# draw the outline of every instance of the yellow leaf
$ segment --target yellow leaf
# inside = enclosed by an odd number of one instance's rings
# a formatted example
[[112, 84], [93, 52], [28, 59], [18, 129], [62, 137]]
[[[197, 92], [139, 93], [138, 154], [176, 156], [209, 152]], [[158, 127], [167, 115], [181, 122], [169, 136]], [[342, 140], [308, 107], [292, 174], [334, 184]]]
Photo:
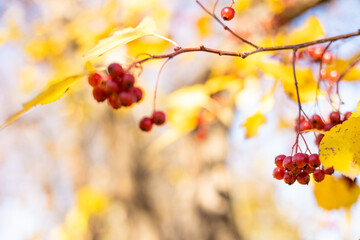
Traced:
[[206, 81], [205, 86], [210, 94], [211, 94], [227, 89], [231, 91], [237, 92], [243, 85], [243, 81], [236, 76], [234, 75], [228, 75], [224, 76], [216, 77], [210, 79]]
[[353, 178], [359, 175], [360, 173], [360, 117], [352, 117], [345, 121], [343, 123], [333, 127], [330, 131], [326, 132], [324, 137], [321, 142], [319, 148], [320, 159], [323, 165], [328, 167], [333, 166], [338, 171], [348, 177]]
[[280, 13], [284, 11], [285, 9], [285, 2], [280, 0], [267, 0], [267, 4], [268, 3], [271, 10], [272, 11], [275, 13]]
[[[262, 71], [267, 75], [271, 75], [275, 79], [280, 79], [285, 92], [295, 101], [297, 100], [296, 90], [294, 80], [293, 71], [291, 66], [287, 66], [279, 63], [261, 63], [258, 65]], [[316, 92], [317, 84], [310, 69], [296, 68], [296, 74], [301, 102], [305, 102], [314, 101]]]
[[0, 130], [14, 122], [16, 120], [24, 113], [29, 110], [33, 107], [40, 104], [43, 105], [53, 102], [57, 100], [62, 97], [65, 93], [71, 86], [73, 84], [80, 78], [84, 75], [82, 73], [81, 75], [77, 75], [68, 77], [60, 81], [55, 82], [51, 82], [48, 86], [31, 100], [23, 104], [23, 109], [9, 117], [4, 124], [0, 126]]
[[[340, 74], [344, 72], [348, 67], [358, 56], [356, 55], [352, 56], [354, 57], [344, 60], [346, 59], [335, 59], [331, 65], [327, 69], [328, 72], [335, 70], [339, 72]], [[360, 80], [360, 67], [357, 67], [355, 66], [347, 72], [347, 73], [343, 78], [343, 80], [349, 81]]]
[[107, 208], [108, 204], [108, 200], [105, 194], [102, 193], [90, 186], [85, 186], [78, 190], [77, 195], [77, 206], [80, 210], [82, 212], [88, 215], [99, 213], [103, 212]]
[[122, 30], [115, 32], [112, 36], [99, 41], [99, 42], [95, 47], [88, 51], [85, 57], [99, 56], [109, 51], [114, 48], [119, 46], [124, 45], [134, 40], [147, 35], [151, 35], [156, 29], [156, 25], [152, 18], [146, 17], [141, 22], [136, 28], [126, 28]]
[[212, 22], [208, 15], [205, 15], [201, 17], [197, 20], [197, 23], [198, 29], [200, 36], [204, 37], [209, 35], [212, 31], [212, 26], [211, 24]]
[[360, 189], [357, 185], [350, 182], [344, 178], [336, 178], [332, 176], [327, 175], [324, 180], [320, 183], [315, 183], [314, 190], [314, 194], [317, 202], [319, 206], [327, 210], [338, 209], [342, 207], [350, 208], [352, 204], [356, 203], [360, 193]]
[[258, 128], [266, 122], [266, 118], [263, 113], [259, 112], [257, 112], [252, 116], [246, 119], [246, 121], [243, 125], [243, 126], [246, 130], [246, 138], [250, 138], [257, 135], [258, 133]]

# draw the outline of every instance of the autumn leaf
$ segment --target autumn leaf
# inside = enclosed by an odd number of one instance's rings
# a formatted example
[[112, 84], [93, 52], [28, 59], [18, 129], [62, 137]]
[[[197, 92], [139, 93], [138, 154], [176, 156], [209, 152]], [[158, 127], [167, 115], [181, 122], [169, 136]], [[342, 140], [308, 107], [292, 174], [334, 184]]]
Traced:
[[344, 178], [336, 178], [332, 176], [326, 176], [324, 180], [320, 183], [315, 183], [314, 190], [314, 194], [317, 202], [319, 206], [327, 210], [338, 209], [342, 207], [349, 208], [355, 203], [357, 202], [358, 197], [360, 193], [360, 187], [356, 184], [354, 184]]
[[29, 101], [23, 104], [23, 109], [14, 114], [7, 119], [5, 123], [0, 126], [0, 130], [6, 127], [12, 123], [20, 117], [21, 115], [29, 110], [39, 104], [43, 105], [54, 102], [55, 101], [62, 97], [75, 82], [83, 76], [85, 75], [83, 74], [79, 74], [81, 75], [76, 75], [68, 77], [60, 81], [52, 82], [49, 83], [47, 87], [32, 99]]
[[360, 135], [360, 117], [352, 117], [340, 124], [333, 127], [330, 131], [326, 132], [324, 137], [321, 142], [319, 148], [320, 159], [323, 165], [328, 167], [333, 166], [335, 170], [351, 178], [354, 178], [360, 174], [360, 141], [359, 143]]
[[257, 112], [252, 116], [246, 119], [246, 121], [243, 125], [243, 126], [246, 130], [246, 138], [249, 138], [257, 135], [258, 133], [258, 128], [266, 122], [266, 119], [263, 113], [259, 112]]
[[146, 17], [141, 22], [136, 28], [131, 28], [131, 27], [115, 32], [112, 36], [99, 41], [99, 42], [95, 47], [88, 51], [84, 57], [99, 56], [109, 51], [114, 48], [119, 46], [124, 45], [136, 39], [140, 38], [144, 36], [151, 35], [156, 29], [155, 23], [152, 18]]

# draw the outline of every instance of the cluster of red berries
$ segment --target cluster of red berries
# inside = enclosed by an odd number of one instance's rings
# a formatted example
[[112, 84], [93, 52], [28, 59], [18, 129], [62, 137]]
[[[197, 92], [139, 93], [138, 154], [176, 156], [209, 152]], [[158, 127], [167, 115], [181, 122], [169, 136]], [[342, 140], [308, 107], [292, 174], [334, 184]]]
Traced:
[[[303, 115], [301, 115], [300, 120], [300, 131], [315, 129], [319, 130], [328, 131], [333, 127], [345, 121], [350, 117], [352, 113], [351, 112], [347, 112], [344, 114], [342, 120], [341, 118], [341, 114], [338, 112], [331, 112], [329, 115], [328, 121], [323, 121], [323, 120], [320, 116], [316, 114], [311, 117], [311, 118], [307, 120]], [[318, 134], [316, 138], [316, 144], [319, 145], [321, 141], [324, 136], [324, 134]], [[296, 119], [296, 123], [295, 130], [296, 132], [298, 128], [298, 119]]]
[[233, 19], [235, 15], [235, 10], [231, 7], [224, 7], [221, 11], [221, 17], [222, 17], [224, 21], [229, 21]]
[[139, 128], [143, 131], [147, 132], [151, 130], [153, 125], [153, 124], [158, 125], [162, 125], [164, 124], [166, 120], [166, 116], [164, 112], [160, 111], [155, 111], [152, 115], [152, 117], [145, 117], [141, 120], [139, 124]]
[[328, 51], [324, 53], [325, 49], [323, 47], [317, 46], [308, 46], [306, 50], [308, 54], [308, 55], [312, 57], [314, 61], [320, 61], [322, 56], [322, 62], [328, 64], [332, 62], [334, 58], [333, 59], [333, 55], [329, 52]]
[[282, 180], [287, 184], [292, 185], [296, 181], [301, 184], [306, 185], [310, 182], [310, 173], [316, 182], [320, 182], [324, 180], [326, 174], [331, 176], [334, 172], [334, 168], [332, 167], [324, 169], [324, 167], [320, 167], [321, 163], [320, 159], [318, 154], [312, 154], [310, 155], [302, 153], [297, 153], [293, 156], [278, 155], [275, 159], [275, 163], [276, 167], [273, 171], [273, 176], [275, 179]]
[[98, 73], [91, 73], [88, 77], [88, 83], [93, 87], [93, 91], [92, 91], [94, 99], [99, 102], [104, 102], [107, 98], [110, 105], [113, 109], [117, 109], [121, 107], [121, 106], [128, 107], [140, 101], [143, 97], [143, 91], [139, 88], [134, 86], [135, 80], [134, 76], [132, 74], [125, 71], [119, 63], [113, 63], [108, 66], [107, 71], [107, 75], [103, 76]]

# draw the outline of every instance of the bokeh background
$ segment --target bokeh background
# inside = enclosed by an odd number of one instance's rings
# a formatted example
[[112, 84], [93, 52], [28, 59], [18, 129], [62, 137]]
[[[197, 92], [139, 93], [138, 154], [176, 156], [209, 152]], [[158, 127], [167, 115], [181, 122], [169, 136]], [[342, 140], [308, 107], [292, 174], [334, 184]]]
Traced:
[[[337, 209], [327, 210], [320, 206], [314, 194], [315, 185], [304, 186], [297, 184], [289, 186], [272, 178], [273, 160], [277, 154], [290, 154], [295, 137], [293, 126], [298, 106], [275, 79], [266, 75], [256, 57], [243, 60], [200, 53], [190, 53], [173, 58], [163, 70], [160, 78], [157, 107], [167, 113], [169, 123], [146, 134], [137, 129], [139, 120], [152, 112], [152, 103], [156, 78], [163, 61], [154, 60], [143, 65], [143, 72], [136, 82], [145, 90], [145, 101], [129, 109], [112, 110], [106, 103], [98, 104], [91, 95], [91, 89], [84, 78], [78, 81], [63, 98], [51, 104], [35, 107], [14, 123], [0, 132], [0, 240], [72, 239], [137, 240], [175, 239], [267, 239], [360, 239], [360, 205], [355, 194], [353, 201]], [[83, 72], [85, 63], [84, 54], [101, 39], [122, 28], [136, 25], [146, 16], [152, 17], [157, 25], [157, 32], [172, 39], [184, 47], [201, 46], [230, 50], [246, 48], [214, 22], [193, 0], [166, 1], [162, 0], [48, 0], [1, 0], [0, 5], [0, 119], [3, 123], [10, 115], [21, 109], [21, 104], [35, 96], [48, 82]], [[312, 16], [317, 17], [327, 37], [355, 31], [360, 27], [360, 2], [356, 0], [239, 0], [233, 5], [238, 15], [228, 25], [254, 42], [261, 42], [273, 36], [298, 29]], [[113, 62], [130, 64], [139, 53], [159, 54], [172, 51], [173, 46], [163, 40], [151, 37], [144, 37], [92, 61], [97, 68]], [[358, 101], [359, 83], [352, 81], [341, 83], [342, 111], [353, 111]], [[349, 59], [360, 50], [359, 37], [333, 43], [330, 49], [336, 58]], [[266, 121], [250, 139], [243, 125], [247, 118], [255, 113], [260, 106], [266, 109], [264, 116]], [[319, 107], [315, 108], [313, 103], [304, 104], [304, 108], [310, 115], [315, 112], [328, 113], [333, 109], [326, 98], [320, 98]], [[282, 62], [279, 71], [290, 62], [279, 60], [288, 57], [284, 54], [267, 55]], [[216, 11], [217, 15], [222, 7], [230, 5], [232, 1], [220, 0]], [[310, 133], [307, 139], [312, 152], [318, 150]], [[316, 65], [299, 61], [300, 65], [316, 70]], [[204, 0], [203, 4], [212, 10], [213, 1]], [[268, 93], [272, 96], [270, 100], [262, 97]], [[334, 201], [334, 197], [323, 196], [330, 201]]]

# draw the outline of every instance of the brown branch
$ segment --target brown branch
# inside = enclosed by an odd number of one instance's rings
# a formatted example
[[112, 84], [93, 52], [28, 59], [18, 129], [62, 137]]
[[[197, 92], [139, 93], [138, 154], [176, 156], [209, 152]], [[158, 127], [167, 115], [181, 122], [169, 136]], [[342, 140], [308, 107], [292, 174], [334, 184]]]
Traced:
[[137, 61], [132, 64], [131, 67], [148, 61], [153, 59], [157, 59], [172, 58], [176, 56], [184, 53], [193, 52], [204, 52], [216, 54], [220, 56], [229, 56], [245, 58], [253, 54], [261, 52], [281, 51], [284, 50], [296, 50], [307, 47], [313, 45], [329, 42], [334, 42], [343, 39], [354, 37], [360, 35], [360, 29], [358, 31], [346, 34], [330, 37], [308, 42], [303, 43], [299, 44], [289, 45], [270, 47], [260, 47], [252, 51], [246, 52], [223, 51], [223, 50], [208, 48], [203, 46], [190, 48], [178, 48], [173, 52], [168, 54], [156, 55], [151, 55], [148, 57]]

